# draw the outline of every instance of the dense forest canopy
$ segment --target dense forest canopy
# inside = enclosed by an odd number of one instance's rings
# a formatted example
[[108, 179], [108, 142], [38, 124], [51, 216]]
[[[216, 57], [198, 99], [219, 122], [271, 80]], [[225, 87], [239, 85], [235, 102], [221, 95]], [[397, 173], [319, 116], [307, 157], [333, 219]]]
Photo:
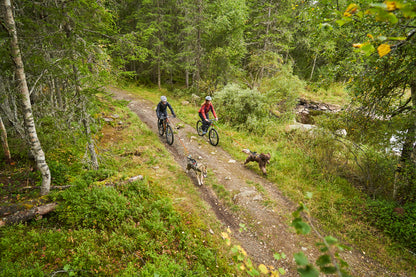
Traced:
[[[346, 84], [354, 101], [345, 117], [337, 120], [338, 127], [348, 129], [351, 138], [360, 143], [386, 146], [394, 135], [403, 147], [398, 172], [407, 172], [403, 185], [396, 184], [393, 195], [396, 199], [399, 188], [413, 188], [414, 176], [410, 176], [414, 165], [415, 123], [415, 4], [407, 1], [392, 1], [378, 2], [362, 0], [354, 3], [347, 1], [260, 1], [226, 0], [205, 1], [197, 0], [171, 1], [12, 1], [9, 6], [16, 27], [8, 24], [7, 1], [2, 2], [1, 49], [1, 116], [8, 132], [18, 135], [26, 144], [30, 141], [25, 128], [22, 103], [16, 93], [21, 87], [16, 73], [10, 38], [15, 28], [18, 51], [22, 58], [27, 89], [33, 109], [33, 117], [42, 133], [53, 127], [62, 132], [75, 128], [90, 145], [91, 161], [94, 168], [98, 167], [90, 136], [91, 111], [95, 108], [90, 99], [98, 88], [105, 85], [110, 76], [119, 76], [124, 79], [171, 88], [182, 87], [186, 93], [199, 95], [213, 94], [231, 83], [266, 96], [264, 107], [281, 109], [286, 112], [291, 110], [306, 81], [314, 87], [326, 87], [335, 82], [342, 82]], [[45, 151], [54, 145], [44, 142]], [[361, 132], [359, 126], [367, 127], [367, 132]], [[56, 135], [52, 134], [41, 139], [47, 140]]]

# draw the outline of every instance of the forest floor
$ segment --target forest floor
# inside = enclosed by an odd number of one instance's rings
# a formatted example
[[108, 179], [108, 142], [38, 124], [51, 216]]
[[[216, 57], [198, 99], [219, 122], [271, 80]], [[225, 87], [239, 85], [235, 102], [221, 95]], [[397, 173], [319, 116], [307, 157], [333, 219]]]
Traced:
[[[239, 244], [246, 251], [253, 262], [260, 263], [277, 268], [284, 268], [286, 272], [285, 276], [298, 276], [293, 254], [301, 251], [307, 256], [309, 261], [314, 263], [320, 254], [316, 243], [321, 241], [317, 235], [310, 234], [306, 236], [296, 234], [294, 228], [290, 226], [292, 218], [292, 212], [296, 210], [297, 205], [285, 197], [279, 190], [277, 186], [243, 165], [243, 161], [235, 161], [233, 157], [221, 148], [221, 131], [219, 131], [220, 141], [219, 145], [215, 147], [209, 144], [207, 136], [199, 137], [194, 126], [187, 125], [178, 118], [172, 118], [171, 122], [177, 126], [179, 122], [182, 127], [175, 130], [175, 142], [170, 146], [166, 143], [166, 147], [180, 166], [185, 170], [186, 164], [186, 158], [190, 153], [194, 159], [208, 166], [208, 177], [205, 185], [199, 187], [201, 197], [206, 201], [224, 227], [231, 229], [232, 244]], [[401, 274], [391, 272], [381, 264], [368, 257], [365, 252], [352, 248], [341, 253], [341, 257], [349, 264], [349, 271], [352, 276], [406, 276]], [[128, 106], [153, 132], [157, 133], [157, 128], [155, 110], [156, 105], [129, 92], [118, 88], [111, 87], [107, 90], [112, 94], [114, 99], [128, 101]], [[228, 202], [214, 189], [214, 184], [223, 187], [231, 198]], [[273, 258], [273, 253], [282, 253], [286, 254], [286, 259], [278, 261]], [[197, 180], [195, 174], [191, 170], [188, 175], [197, 187]], [[161, 141], [165, 142], [165, 137], [160, 137]]]

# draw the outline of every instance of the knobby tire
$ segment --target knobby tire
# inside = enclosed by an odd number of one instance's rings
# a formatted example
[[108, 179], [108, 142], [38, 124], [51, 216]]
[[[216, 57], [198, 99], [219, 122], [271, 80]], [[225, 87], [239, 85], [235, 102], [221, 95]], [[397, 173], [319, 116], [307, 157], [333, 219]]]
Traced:
[[174, 136], [173, 131], [170, 125], [167, 125], [166, 128], [166, 135], [167, 143], [170, 145], [172, 145], [174, 141]]
[[219, 138], [218, 133], [214, 128], [211, 128], [209, 132], [209, 140], [211, 144], [211, 145], [216, 146], [217, 146], [219, 142]]

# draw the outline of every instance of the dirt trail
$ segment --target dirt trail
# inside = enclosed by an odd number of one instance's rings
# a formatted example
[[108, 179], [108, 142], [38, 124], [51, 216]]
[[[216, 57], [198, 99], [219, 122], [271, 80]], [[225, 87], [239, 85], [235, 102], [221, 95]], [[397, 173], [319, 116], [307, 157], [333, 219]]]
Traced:
[[[215, 178], [217, 183], [222, 185], [233, 197], [234, 204], [238, 207], [237, 211], [233, 211], [222, 202], [209, 184], [199, 187], [202, 197], [211, 207], [221, 222], [232, 230], [232, 237], [244, 248], [255, 263], [263, 263], [267, 265], [272, 265], [276, 268], [283, 267], [287, 273], [283, 276], [298, 276], [292, 254], [302, 251], [308, 256], [309, 261], [315, 261], [320, 254], [317, 250], [315, 244], [319, 240], [312, 235], [305, 236], [297, 235], [290, 226], [291, 213], [296, 209], [296, 205], [284, 197], [276, 185], [243, 166], [241, 161], [232, 162], [233, 158], [221, 148], [221, 139], [218, 147], [211, 146], [205, 137], [200, 137], [196, 134], [195, 127], [186, 125], [177, 118], [171, 120], [175, 124], [181, 122], [185, 127], [176, 130], [175, 140], [172, 146], [167, 145], [164, 138], [159, 138], [165, 143], [166, 147], [172, 154], [178, 164], [185, 168], [186, 157], [189, 152], [193, 157], [207, 165], [210, 178]], [[349, 265], [352, 276], [405, 276], [403, 275], [394, 275], [381, 265], [375, 262], [358, 250], [343, 252], [342, 257]], [[137, 97], [126, 91], [116, 88], [108, 88], [115, 99], [129, 101], [128, 107], [153, 131], [157, 133], [155, 109], [155, 104]], [[276, 261], [272, 255], [277, 252], [286, 253], [286, 260]], [[190, 171], [189, 175], [197, 186], [197, 181], [194, 173]], [[241, 233], [239, 224], [244, 224], [247, 228]], [[257, 188], [262, 188], [260, 192]]]

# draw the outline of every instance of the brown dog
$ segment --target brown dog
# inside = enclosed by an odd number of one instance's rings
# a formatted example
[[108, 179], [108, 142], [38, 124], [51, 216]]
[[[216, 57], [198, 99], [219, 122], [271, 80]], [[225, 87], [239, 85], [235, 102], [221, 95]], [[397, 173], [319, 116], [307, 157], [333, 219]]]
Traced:
[[187, 164], [186, 171], [188, 174], [188, 171], [192, 169], [195, 173], [198, 181], [198, 185], [200, 186], [204, 184], [204, 178], [208, 177], [207, 176], [207, 168], [204, 164], [200, 163], [199, 163], [189, 155], [187, 158]]
[[260, 170], [262, 171], [264, 175], [267, 175], [266, 169], [266, 165], [270, 163], [270, 159], [271, 157], [270, 153], [265, 154], [263, 153], [259, 154], [255, 152], [252, 152], [248, 149], [244, 149], [241, 151], [249, 155], [245, 161], [244, 164], [245, 165], [250, 162], [253, 161], [257, 162], [259, 165]]

